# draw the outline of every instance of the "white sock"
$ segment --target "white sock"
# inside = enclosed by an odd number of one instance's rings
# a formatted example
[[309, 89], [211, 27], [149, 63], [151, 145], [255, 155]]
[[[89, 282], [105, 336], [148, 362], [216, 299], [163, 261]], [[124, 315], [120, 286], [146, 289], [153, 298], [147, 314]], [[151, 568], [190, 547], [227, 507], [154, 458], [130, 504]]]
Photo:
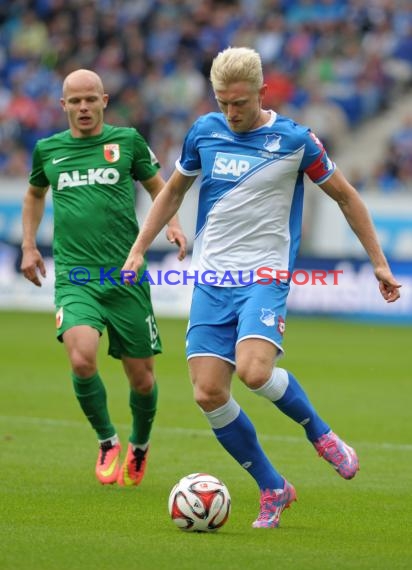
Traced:
[[109, 438], [102, 440], [98, 440], [99, 444], [110, 441], [113, 446], [119, 443], [119, 438], [117, 434], [115, 434], [115, 435], [110, 438]]
[[134, 450], [139, 449], [145, 452], [149, 445], [149, 442], [148, 442], [144, 444], [131, 444], [132, 446], [133, 451], [136, 451]]
[[267, 382], [262, 386], [257, 389], [251, 391], [258, 395], [269, 399], [272, 403], [282, 398], [286, 391], [289, 383], [289, 379], [287, 371], [283, 368], [274, 368], [271, 376]]
[[233, 421], [237, 418], [240, 412], [240, 407], [238, 403], [230, 395], [228, 402], [222, 406], [210, 412], [206, 412], [202, 410], [208, 420], [210, 424], [213, 429], [218, 429], [223, 427], [227, 425]]

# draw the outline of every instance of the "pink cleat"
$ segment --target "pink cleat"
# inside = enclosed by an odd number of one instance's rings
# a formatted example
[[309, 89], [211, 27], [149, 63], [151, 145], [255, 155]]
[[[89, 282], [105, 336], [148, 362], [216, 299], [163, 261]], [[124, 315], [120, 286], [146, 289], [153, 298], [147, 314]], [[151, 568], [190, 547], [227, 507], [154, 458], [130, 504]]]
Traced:
[[359, 469], [359, 463], [357, 455], [354, 449], [349, 446], [337, 436], [334, 432], [330, 431], [329, 433], [323, 435], [316, 441], [313, 444], [319, 455], [329, 462], [339, 474], [345, 479], [352, 479], [356, 474]]
[[145, 472], [149, 448], [143, 451], [137, 447], [134, 451], [132, 444], [129, 442], [126, 458], [121, 468], [117, 479], [117, 483], [122, 486], [136, 486], [140, 484]]
[[284, 487], [283, 489], [267, 489], [261, 491], [260, 506], [259, 517], [251, 524], [255, 528], [277, 528], [280, 523], [280, 517], [284, 509], [289, 508], [292, 502], [297, 500], [296, 492], [293, 486], [285, 480]]
[[114, 484], [117, 480], [120, 468], [120, 459], [121, 445], [118, 443], [113, 445], [110, 441], [105, 441], [100, 444], [98, 457], [95, 470], [96, 476], [101, 484]]

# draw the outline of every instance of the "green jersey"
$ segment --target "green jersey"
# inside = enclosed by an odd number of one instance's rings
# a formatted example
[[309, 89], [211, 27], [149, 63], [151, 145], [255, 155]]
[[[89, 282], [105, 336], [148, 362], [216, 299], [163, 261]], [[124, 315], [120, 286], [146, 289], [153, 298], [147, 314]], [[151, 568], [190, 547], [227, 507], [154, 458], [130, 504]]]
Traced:
[[86, 267], [94, 275], [101, 268], [122, 267], [139, 230], [135, 212], [136, 200], [135, 180], [146, 180], [154, 176], [160, 167], [157, 159], [141, 135], [134, 128], [116, 127], [105, 124], [101, 134], [84, 138], [74, 138], [68, 130], [38, 141], [34, 150], [30, 184], [37, 187], [52, 187], [54, 218], [54, 231], [53, 248], [57, 275], [78, 266]]

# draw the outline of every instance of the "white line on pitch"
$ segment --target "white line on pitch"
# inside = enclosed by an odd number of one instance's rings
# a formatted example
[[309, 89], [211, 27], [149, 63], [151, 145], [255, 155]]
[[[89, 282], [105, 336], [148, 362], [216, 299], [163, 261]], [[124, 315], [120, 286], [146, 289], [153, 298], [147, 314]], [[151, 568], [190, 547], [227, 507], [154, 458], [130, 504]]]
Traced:
[[[7, 423], [24, 423], [34, 425], [78, 428], [87, 425], [86, 422], [71, 420], [46, 418], [23, 416], [12, 416], [0, 415], [0, 421]], [[197, 429], [177, 427], [164, 427], [156, 426], [155, 431], [161, 434], [172, 434], [184, 436], [188, 436], [211, 437], [211, 431], [207, 429]], [[404, 444], [384, 442], [352, 442], [354, 446], [375, 449], [395, 451], [412, 451], [412, 444]], [[294, 444], [306, 443], [306, 438], [302, 437], [271, 434], [259, 434], [259, 439], [269, 441], [273, 441], [286, 442]], [[127, 429], [131, 426], [129, 424], [115, 424], [122, 429]]]

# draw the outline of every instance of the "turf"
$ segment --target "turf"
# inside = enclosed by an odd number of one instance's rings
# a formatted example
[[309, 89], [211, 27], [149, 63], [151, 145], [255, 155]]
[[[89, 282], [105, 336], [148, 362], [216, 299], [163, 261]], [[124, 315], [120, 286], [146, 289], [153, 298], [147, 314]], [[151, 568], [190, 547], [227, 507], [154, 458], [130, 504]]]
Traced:
[[[203, 416], [193, 402], [184, 356], [184, 320], [159, 320], [165, 351], [155, 362], [160, 389], [159, 411], [154, 430], [147, 475], [139, 489], [100, 486], [94, 479], [95, 441], [73, 395], [64, 350], [53, 338], [53, 314], [0, 313], [0, 457], [1, 473], [0, 502], [0, 566], [2, 570], [77, 570], [125, 568], [148, 570], [251, 570], [408, 569], [412, 567], [412, 546], [410, 524], [412, 516], [411, 483], [412, 450], [410, 404], [412, 395], [411, 370], [412, 334], [410, 328], [289, 317], [283, 365], [295, 372], [326, 421], [359, 451], [361, 471], [354, 481], [344, 481], [320, 458], [306, 441], [301, 428], [280, 414], [271, 403], [253, 396], [235, 379], [234, 394], [256, 425], [265, 449], [281, 472], [296, 486], [299, 501], [283, 514], [279, 530], [255, 530], [250, 526], [257, 513], [258, 495], [254, 481], [221, 448], [211, 435]], [[175, 527], [167, 514], [167, 500], [170, 489], [179, 477], [195, 471], [207, 471], [223, 479], [229, 487], [234, 507], [226, 527], [213, 534], [184, 533]], [[100, 370], [107, 386], [111, 411], [125, 448], [128, 435], [127, 387], [118, 362], [107, 357], [105, 336], [100, 351]]]

